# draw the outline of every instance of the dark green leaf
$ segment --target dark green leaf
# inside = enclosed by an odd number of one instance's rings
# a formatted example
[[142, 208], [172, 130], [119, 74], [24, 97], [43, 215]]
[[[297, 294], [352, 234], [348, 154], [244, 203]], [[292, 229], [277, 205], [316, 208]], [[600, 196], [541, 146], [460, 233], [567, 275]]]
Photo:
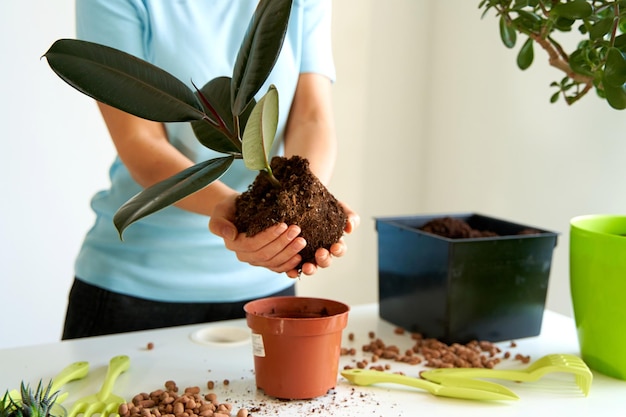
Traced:
[[292, 0], [260, 0], [254, 15], [251, 20], [235, 62], [231, 87], [232, 113], [238, 115], [243, 112], [267, 79], [280, 53], [286, 32], [290, 14]]
[[99, 101], [145, 119], [163, 122], [181, 122], [201, 119], [203, 115], [202, 107], [196, 98], [192, 90], [174, 76], [151, 64], [121, 51], [91, 42], [69, 39], [62, 39], [55, 42], [44, 55], [54, 72], [70, 85], [85, 94]]
[[567, 32], [571, 31], [573, 24], [574, 26], [575, 20], [563, 17], [558, 17], [554, 23], [555, 30], [556, 29], [560, 31]]
[[576, 49], [571, 55], [569, 59], [569, 64], [571, 69], [576, 73], [588, 76], [593, 76], [594, 74], [592, 69], [583, 49]]
[[155, 212], [171, 205], [195, 192], [200, 190], [219, 178], [226, 172], [234, 160], [232, 155], [199, 163], [173, 176], [145, 189], [125, 203], [115, 214], [113, 221], [121, 237], [124, 230], [134, 222]]
[[621, 52], [616, 48], [610, 48], [607, 53], [607, 56], [604, 73], [603, 82], [606, 88], [609, 86], [616, 87], [622, 87], [626, 82], [626, 60]]
[[[204, 146], [215, 151], [225, 153], [241, 153], [241, 146], [240, 139], [235, 135], [234, 130], [233, 116], [231, 111], [230, 102], [230, 87], [231, 79], [228, 77], [220, 77], [212, 80], [200, 89], [201, 93], [209, 100], [213, 108], [224, 122], [230, 132], [232, 140], [223, 132], [213, 126], [205, 120], [193, 121], [191, 124], [196, 137]], [[241, 116], [240, 122], [246, 122], [251, 109]], [[206, 113], [210, 113], [208, 109]]]
[[539, 29], [542, 22], [542, 18], [536, 14], [524, 10], [520, 10], [517, 12], [519, 17], [518, 17], [517, 21], [525, 27], [536, 31]]
[[550, 14], [553, 15], [554, 14], [560, 17], [568, 19], [583, 19], [587, 18], [592, 15], [593, 9], [591, 5], [588, 1], [584, 0], [574, 0], [568, 2], [556, 4], [551, 10]]
[[534, 58], [533, 42], [532, 38], [529, 37], [525, 42], [519, 52], [517, 58], [517, 64], [520, 69], [524, 70], [531, 66]]
[[622, 86], [616, 86], [606, 85], [604, 89], [605, 96], [607, 101], [611, 107], [615, 109], [620, 110], [626, 109], [626, 89]]
[[515, 30], [502, 15], [499, 22], [500, 32], [500, 36], [505, 46], [509, 48], [514, 48], [516, 41], [516, 32]]
[[613, 17], [609, 18], [605, 18], [600, 20], [591, 26], [589, 33], [589, 35], [592, 40], [596, 39], [600, 39], [602, 38], [611, 31], [613, 24]]
[[626, 34], [621, 34], [617, 36], [616, 36], [615, 40], [614, 45], [617, 48], [622, 52], [626, 52]]
[[550, 103], [554, 103], [559, 100], [558, 99], [560, 95], [560, 91], [555, 92], [550, 98]]

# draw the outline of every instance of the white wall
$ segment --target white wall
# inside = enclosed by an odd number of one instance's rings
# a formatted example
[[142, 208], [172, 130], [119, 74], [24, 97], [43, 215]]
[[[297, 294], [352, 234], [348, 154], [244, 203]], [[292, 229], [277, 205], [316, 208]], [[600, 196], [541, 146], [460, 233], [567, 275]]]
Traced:
[[113, 149], [93, 101], [70, 88], [57, 77], [41, 57], [56, 38], [74, 37], [74, 2], [70, 0], [59, 1], [38, 0], [25, 2], [0, 2], [0, 41], [2, 94], [0, 98], [0, 122], [3, 132], [3, 149], [0, 153], [0, 180], [2, 196], [0, 200], [0, 272], [2, 299], [0, 306], [0, 347], [57, 341], [60, 337], [68, 290], [73, 278], [73, 261], [82, 238], [93, 220], [89, 205], [90, 195], [107, 184], [107, 168], [113, 156]]
[[[560, 78], [536, 50], [537, 61], [529, 71], [521, 72], [515, 68], [515, 52], [502, 47], [497, 35], [497, 21], [491, 16], [481, 20], [476, 0], [339, 0], [334, 2], [334, 44], [339, 79], [335, 87], [335, 112], [341, 141], [339, 163], [330, 191], [359, 211], [363, 225], [348, 239], [349, 254], [315, 276], [300, 278], [299, 294], [337, 298], [355, 304], [377, 300], [375, 216], [462, 211], [476, 211], [561, 232], [553, 263], [548, 307], [570, 314], [567, 272], [568, 220], [575, 215], [596, 212], [623, 212], [626, 196], [619, 187], [626, 173], [626, 165], [620, 160], [626, 149], [622, 135], [625, 113], [613, 111], [592, 95], [572, 107], [548, 104], [550, 81]], [[73, 260], [83, 235], [93, 219], [87, 203], [93, 193], [107, 184], [106, 170], [114, 152], [93, 102], [65, 85], [40, 57], [55, 39], [73, 36], [73, 0], [0, 3], [0, 76], [3, 84], [0, 117], [5, 134], [5, 150], [0, 153], [0, 182], [4, 196], [0, 201], [0, 274], [3, 292], [0, 307], [0, 348], [59, 340], [67, 294], [73, 275]]]

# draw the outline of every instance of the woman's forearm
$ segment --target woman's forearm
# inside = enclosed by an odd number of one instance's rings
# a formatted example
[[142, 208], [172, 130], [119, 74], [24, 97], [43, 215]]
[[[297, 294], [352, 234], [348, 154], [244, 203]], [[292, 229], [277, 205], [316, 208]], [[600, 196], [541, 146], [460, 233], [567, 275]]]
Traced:
[[[164, 127], [161, 123], [145, 120], [131, 115], [103, 104], [99, 103], [100, 109], [119, 156], [136, 182], [144, 188], [151, 186], [180, 172], [192, 166], [194, 163], [170, 144]], [[181, 200], [175, 204], [179, 208], [192, 212], [205, 215], [211, 215], [215, 206], [223, 200], [236, 192], [221, 182], [217, 181], [209, 186]]]
[[332, 110], [331, 83], [327, 78], [316, 74], [301, 74], [294, 98], [285, 133], [285, 156], [299, 155], [306, 158], [309, 162], [311, 170], [324, 184], [328, 184], [332, 175], [337, 155], [337, 142]]

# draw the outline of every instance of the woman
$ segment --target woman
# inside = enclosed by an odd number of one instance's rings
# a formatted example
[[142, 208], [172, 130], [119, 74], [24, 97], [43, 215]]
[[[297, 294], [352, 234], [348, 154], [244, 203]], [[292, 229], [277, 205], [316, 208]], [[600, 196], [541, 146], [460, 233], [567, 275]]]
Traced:
[[[76, 262], [76, 278], [70, 294], [63, 339], [243, 317], [243, 304], [252, 299], [269, 296], [294, 294], [293, 278], [298, 277], [299, 252], [306, 244], [297, 225], [278, 224], [251, 238], [238, 233], [232, 222], [235, 198], [252, 182], [256, 173], [247, 170], [238, 160], [219, 181], [169, 207], [135, 223], [125, 231], [123, 243], [112, 225], [112, 216], [121, 205], [142, 189], [181, 171], [198, 161], [212, 158], [214, 153], [198, 144], [188, 123], [165, 124], [144, 120], [100, 103], [99, 107], [118, 154], [110, 170], [111, 188], [98, 193], [91, 201], [97, 221], [86, 237]], [[113, 47], [135, 55], [160, 67], [187, 83], [201, 85], [218, 76], [230, 76], [240, 44], [257, 4], [257, 0], [76, 0], [77, 33], [79, 38]], [[312, 170], [324, 184], [329, 182], [336, 156], [336, 142], [331, 109], [331, 84], [335, 77], [330, 40], [330, 0], [295, 0], [282, 52], [260, 95], [272, 84], [277, 86], [280, 96], [279, 138], [283, 140], [284, 156], [299, 155], [308, 159]], [[301, 272], [311, 276], [318, 268], [331, 266], [331, 256], [342, 256], [347, 248], [342, 240], [328, 249], [317, 250], [315, 264], [306, 263]], [[350, 233], [358, 224], [358, 216], [344, 205], [349, 218], [345, 232]]]

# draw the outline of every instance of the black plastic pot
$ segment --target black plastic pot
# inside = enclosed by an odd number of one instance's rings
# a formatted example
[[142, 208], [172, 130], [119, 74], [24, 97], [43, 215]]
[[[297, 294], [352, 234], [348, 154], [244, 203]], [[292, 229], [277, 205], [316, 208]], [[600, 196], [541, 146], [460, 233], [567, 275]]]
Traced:
[[[409, 331], [422, 333], [426, 337], [436, 338], [447, 343], [465, 343], [471, 340], [501, 341], [533, 336], [540, 333], [550, 273], [553, 250], [557, 242], [556, 233], [472, 213], [403, 217], [377, 218], [380, 317]], [[418, 230], [429, 221], [445, 216], [465, 220], [472, 228], [494, 232], [500, 236], [483, 238], [449, 239]], [[540, 233], [520, 235], [521, 230], [534, 228]]]

